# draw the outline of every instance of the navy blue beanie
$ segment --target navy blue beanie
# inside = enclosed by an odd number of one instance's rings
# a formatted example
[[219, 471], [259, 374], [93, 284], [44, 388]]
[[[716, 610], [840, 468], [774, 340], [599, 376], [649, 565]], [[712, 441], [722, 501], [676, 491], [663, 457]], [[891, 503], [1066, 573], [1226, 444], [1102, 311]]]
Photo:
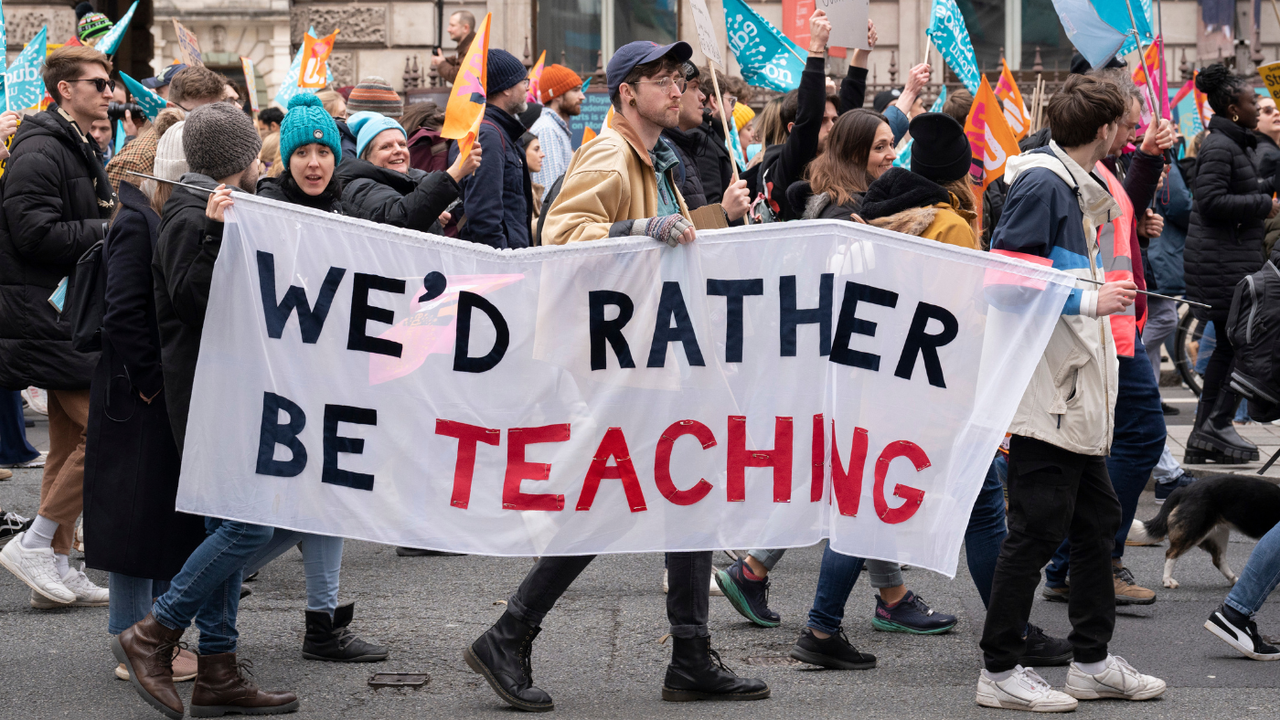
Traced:
[[487, 57], [487, 82], [486, 93], [490, 96], [504, 91], [522, 81], [527, 77], [528, 71], [514, 55], [502, 49], [489, 49]]

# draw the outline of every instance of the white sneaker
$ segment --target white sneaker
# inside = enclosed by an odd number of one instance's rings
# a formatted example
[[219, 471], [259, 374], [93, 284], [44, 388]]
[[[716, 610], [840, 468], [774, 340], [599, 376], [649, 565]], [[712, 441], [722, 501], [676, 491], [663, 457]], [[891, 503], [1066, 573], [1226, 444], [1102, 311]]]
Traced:
[[[719, 587], [716, 581], [716, 571], [713, 565], [710, 583], [709, 592], [711, 596], [723, 597], [724, 593]], [[662, 590], [664, 594], [669, 592], [669, 579], [668, 570], [664, 568], [662, 583]]]
[[1037, 712], [1067, 712], [1074, 711], [1078, 704], [1076, 699], [1066, 694], [1052, 689], [1050, 685], [1033, 670], [1019, 665], [1014, 668], [1012, 675], [1002, 681], [993, 680], [985, 671], [980, 674], [975, 701], [979, 706]]
[[1066, 692], [1077, 699], [1086, 700], [1109, 698], [1139, 701], [1151, 699], [1162, 695], [1166, 688], [1166, 683], [1160, 679], [1140, 673], [1120, 656], [1108, 655], [1104, 671], [1096, 675], [1090, 675], [1081, 671], [1076, 663], [1071, 663], [1066, 683]]
[[50, 609], [66, 607], [105, 607], [109, 605], [109, 591], [104, 588], [97, 586], [83, 574], [83, 564], [81, 570], [69, 569], [68, 574], [62, 578], [62, 583], [75, 594], [75, 599], [70, 603], [61, 603], [52, 601], [33, 591], [29, 601], [30, 607], [38, 609]]
[[662, 579], [662, 590], [664, 594], [669, 593], [669, 576], [668, 569], [664, 568]]
[[27, 401], [28, 406], [36, 413], [47, 416], [48, 414], [48, 397], [46, 391], [33, 387], [29, 387], [20, 393], [22, 398]]
[[53, 549], [48, 547], [35, 549], [24, 548], [22, 541], [27, 533], [23, 532], [18, 534], [0, 550], [0, 565], [12, 573], [36, 592], [52, 601], [66, 605], [76, 600], [76, 594], [61, 582], [56, 567]]

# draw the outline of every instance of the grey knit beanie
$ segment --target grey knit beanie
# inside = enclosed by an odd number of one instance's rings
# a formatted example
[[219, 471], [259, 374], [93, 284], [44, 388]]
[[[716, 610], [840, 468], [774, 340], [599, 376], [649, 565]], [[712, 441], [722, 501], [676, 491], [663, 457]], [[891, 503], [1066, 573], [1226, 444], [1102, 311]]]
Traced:
[[237, 174], [247, 168], [257, 158], [261, 148], [261, 140], [252, 121], [239, 107], [227, 102], [217, 102], [195, 108], [187, 117], [183, 131], [182, 140], [184, 153], [191, 172], [204, 174], [216, 180]]

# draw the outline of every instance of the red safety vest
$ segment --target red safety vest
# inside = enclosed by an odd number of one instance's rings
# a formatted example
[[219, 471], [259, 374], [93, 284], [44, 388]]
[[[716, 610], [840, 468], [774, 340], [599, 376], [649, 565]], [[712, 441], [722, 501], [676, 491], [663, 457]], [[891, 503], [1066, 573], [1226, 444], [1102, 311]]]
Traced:
[[[1108, 190], [1121, 209], [1119, 216], [1100, 228], [1098, 240], [1103, 260], [1105, 282], [1134, 281], [1131, 239], [1134, 227], [1134, 210], [1123, 185], [1103, 163], [1099, 162], [1094, 171], [1105, 180]], [[1135, 304], [1131, 304], [1126, 310], [1109, 316], [1117, 355], [1125, 357], [1134, 357], [1138, 327]]]

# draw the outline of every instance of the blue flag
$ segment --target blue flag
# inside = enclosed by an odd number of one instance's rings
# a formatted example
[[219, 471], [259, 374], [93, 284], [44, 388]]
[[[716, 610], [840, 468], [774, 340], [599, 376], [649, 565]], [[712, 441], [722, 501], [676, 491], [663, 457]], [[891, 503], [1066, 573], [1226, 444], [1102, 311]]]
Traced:
[[38, 106], [46, 93], [42, 73], [47, 53], [47, 25], [24, 47], [5, 74], [5, 95], [6, 109], [19, 110]]
[[[2, 5], [0, 5], [0, 50], [7, 47], [7, 32]], [[6, 53], [0, 51], [0, 92], [3, 92], [7, 58]]]
[[780, 31], [747, 5], [743, 0], [724, 0], [724, 7], [728, 39], [732, 51], [740, 66], [743, 78], [750, 85], [786, 92], [798, 88], [806, 62], [807, 53], [803, 51]]
[[125, 132], [122, 118], [116, 121], [115, 130], [114, 128], [115, 139], [113, 151], [113, 155], [119, 153], [123, 148], [125, 140]]
[[[1127, 36], [1117, 54], [1123, 56], [1138, 49], [1138, 42], [1134, 36], [1134, 23], [1136, 23], [1136, 31], [1143, 47], [1150, 45], [1155, 40], [1151, 27], [1151, 11], [1150, 0], [1091, 0], [1099, 17], [1114, 29]], [[1130, 18], [1130, 8], [1133, 13], [1133, 22]]]
[[127, 74], [121, 71], [120, 75], [129, 93], [137, 104], [142, 108], [148, 120], [154, 121], [156, 117], [167, 105], [167, 101], [152, 90], [147, 88]]
[[1117, 53], [1125, 42], [1125, 36], [1102, 19], [1092, 3], [1087, 0], [1052, 0], [1062, 26], [1069, 40], [1094, 68], [1101, 67]]
[[96, 44], [94, 48], [109, 56], [113, 56], [117, 51], [134, 15], [139, 0], [135, 0], [127, 11], [115, 24]]
[[971, 40], [962, 15], [954, 0], [934, 0], [932, 8], [930, 25], [927, 34], [946, 61], [948, 65], [970, 92], [976, 96], [981, 82], [981, 75]]

